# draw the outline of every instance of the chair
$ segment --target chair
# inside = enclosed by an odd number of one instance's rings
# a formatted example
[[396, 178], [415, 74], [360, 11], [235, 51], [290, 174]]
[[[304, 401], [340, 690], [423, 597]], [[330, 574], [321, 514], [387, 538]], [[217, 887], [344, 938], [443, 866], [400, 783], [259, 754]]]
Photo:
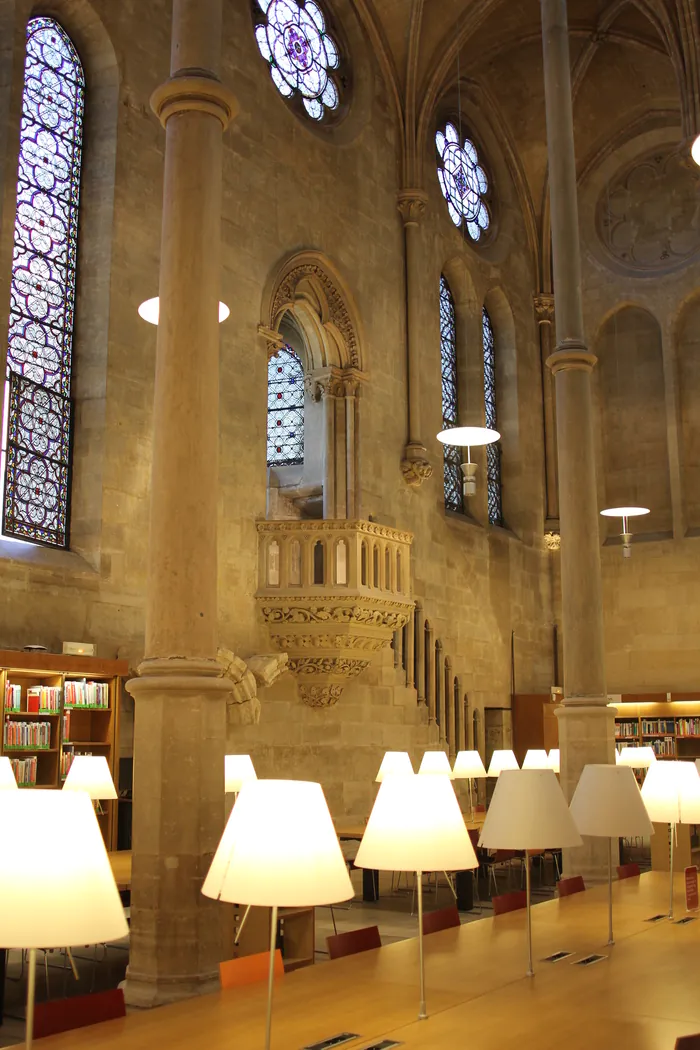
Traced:
[[558, 896], [562, 898], [585, 890], [585, 884], [582, 876], [574, 876], [560, 879], [557, 884]]
[[461, 922], [459, 912], [456, 906], [450, 906], [439, 910], [428, 912], [423, 914], [423, 934], [425, 935], [460, 926]]
[[113, 989], [103, 992], [36, 1004], [34, 1012], [34, 1038], [42, 1038], [55, 1034], [125, 1016], [126, 1012], [123, 991], [119, 989]]
[[700, 1050], [700, 1034], [693, 1034], [693, 1035], [678, 1037], [675, 1043], [675, 1050]]
[[332, 936], [327, 937], [326, 941], [329, 956], [331, 960], [336, 959], [381, 947], [381, 940], [378, 926], [375, 925], [350, 931]]
[[497, 849], [493, 853], [483, 856], [482, 863], [483, 868], [488, 874], [488, 884], [489, 890], [493, 880], [494, 890], [497, 894], [498, 886], [495, 870], [497, 866], [508, 865], [509, 875], [512, 868], [512, 860], [517, 858], [518, 855], [516, 850], [504, 849]]
[[[267, 979], [269, 972], [269, 951], [222, 961], [219, 965], [221, 989], [228, 989], [250, 985]], [[277, 948], [274, 959], [274, 977], [278, 978], [284, 976], [284, 968], [281, 951]]]
[[635, 863], [626, 863], [628, 864], [621, 865], [617, 867], [617, 875], [619, 880], [640, 876], [641, 873], [639, 865]]
[[527, 895], [525, 890], [519, 890], [492, 897], [492, 902], [495, 916], [522, 909], [526, 907], [527, 903]]

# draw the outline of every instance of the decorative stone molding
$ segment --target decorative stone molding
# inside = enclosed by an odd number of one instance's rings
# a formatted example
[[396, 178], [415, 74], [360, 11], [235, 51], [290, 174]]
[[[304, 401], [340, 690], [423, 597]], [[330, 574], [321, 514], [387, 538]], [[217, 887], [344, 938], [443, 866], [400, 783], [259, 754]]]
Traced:
[[538, 325], [549, 324], [554, 324], [555, 316], [555, 308], [554, 295], [547, 293], [544, 293], [533, 296], [533, 301], [535, 316]]
[[361, 674], [376, 652], [390, 644], [394, 633], [405, 625], [413, 607], [410, 591], [410, 533], [369, 521], [293, 521], [258, 522], [259, 546], [259, 584], [255, 599], [275, 645], [289, 655], [289, 669], [296, 676], [302, 701], [316, 707], [336, 704], [346, 683]]
[[415, 225], [419, 225], [427, 206], [428, 198], [426, 192], [416, 189], [407, 189], [399, 192], [397, 199], [397, 206], [403, 220], [404, 226]]
[[181, 75], [172, 77], [153, 91], [150, 101], [152, 109], [164, 127], [171, 116], [179, 113], [195, 111], [204, 113], [218, 117], [224, 131], [239, 110], [238, 102], [232, 92], [222, 83], [210, 75], [204, 73], [200, 75]]
[[401, 463], [401, 468], [404, 479], [409, 486], [416, 488], [431, 477], [433, 473], [432, 465], [426, 460], [404, 458]]
[[305, 278], [313, 278], [320, 286], [328, 308], [328, 317], [322, 317], [323, 323], [331, 322], [338, 330], [342, 336], [351, 366], [355, 368], [361, 368], [360, 355], [357, 334], [344, 298], [335, 286], [328, 273], [318, 262], [303, 262], [288, 271], [279, 284], [274, 297], [271, 310], [273, 323], [279, 323], [279, 318], [289, 306], [294, 303], [297, 286]]
[[544, 533], [545, 548], [549, 551], [559, 551], [561, 547], [561, 538], [559, 532], [548, 531]]

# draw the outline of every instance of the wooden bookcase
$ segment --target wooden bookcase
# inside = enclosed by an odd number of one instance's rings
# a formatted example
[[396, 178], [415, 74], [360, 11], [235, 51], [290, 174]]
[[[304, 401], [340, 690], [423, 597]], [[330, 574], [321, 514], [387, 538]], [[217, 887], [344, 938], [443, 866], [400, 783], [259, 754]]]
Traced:
[[[296, 908], [280, 907], [278, 911], [278, 920], [277, 943], [281, 949], [285, 972], [289, 972], [314, 963], [315, 953], [315, 912], [313, 907]], [[247, 919], [238, 945], [234, 946], [233, 957], [241, 957], [269, 950], [270, 936], [271, 908], [253, 907]], [[245, 912], [245, 907], [237, 905], [234, 908], [234, 930], [238, 931]]]
[[[117, 783], [119, 710], [123, 677], [128, 673], [128, 662], [80, 656], [68, 656], [7, 650], [0, 650], [0, 695], [3, 707], [2, 716], [1, 754], [25, 764], [26, 780], [18, 782], [22, 788], [59, 789], [62, 785], [72, 756], [78, 754], [105, 755], [113, 777]], [[66, 702], [66, 683], [99, 683], [107, 686], [107, 706], [90, 705], [76, 706]], [[117, 802], [104, 801], [98, 819], [107, 847], [114, 848], [116, 843]], [[29, 710], [28, 696], [35, 695], [37, 687], [49, 687], [57, 698], [57, 710]], [[8, 686], [13, 686], [17, 709], [8, 709]], [[23, 733], [31, 738], [17, 740]]]
[[637, 701], [624, 698], [616, 705], [617, 711], [615, 721], [617, 745], [652, 746], [659, 759], [676, 759], [692, 761], [700, 757], [700, 699], [675, 698], [675, 694], [650, 694], [648, 698], [643, 693]]

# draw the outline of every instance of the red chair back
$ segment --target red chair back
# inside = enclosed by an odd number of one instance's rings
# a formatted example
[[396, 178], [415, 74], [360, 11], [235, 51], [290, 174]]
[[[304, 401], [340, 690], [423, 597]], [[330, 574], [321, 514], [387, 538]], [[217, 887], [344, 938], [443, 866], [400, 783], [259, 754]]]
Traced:
[[574, 876], [560, 879], [557, 885], [558, 894], [560, 898], [568, 896], [585, 890], [585, 884], [582, 876]]
[[527, 897], [525, 889], [506, 893], [492, 898], [492, 902], [495, 916], [522, 909], [526, 907], [527, 903]]
[[327, 937], [326, 941], [329, 954], [331, 960], [341, 958], [346, 956], [381, 947], [381, 940], [378, 926], [375, 925]]
[[34, 1011], [34, 1038], [42, 1038], [55, 1034], [125, 1016], [126, 1012], [123, 991], [119, 989], [112, 989], [107, 991], [37, 1004]]
[[[267, 979], [269, 974], [269, 951], [236, 958], [220, 962], [219, 967], [221, 989], [228, 989], [250, 985]], [[274, 979], [284, 976], [284, 966], [281, 951], [277, 948], [274, 959]]]
[[675, 1045], [675, 1050], [700, 1050], [700, 1034], [692, 1034], [694, 1035], [685, 1036], [677, 1038]]
[[455, 905], [423, 914], [423, 934], [425, 935], [443, 930], [460, 926], [461, 922], [458, 909]]
[[640, 868], [638, 864], [634, 863], [629, 863], [617, 867], [617, 875], [620, 880], [640, 876]]
[[480, 833], [479, 829], [468, 829], [468, 833], [473, 847], [475, 851], [477, 850], [479, 841]]

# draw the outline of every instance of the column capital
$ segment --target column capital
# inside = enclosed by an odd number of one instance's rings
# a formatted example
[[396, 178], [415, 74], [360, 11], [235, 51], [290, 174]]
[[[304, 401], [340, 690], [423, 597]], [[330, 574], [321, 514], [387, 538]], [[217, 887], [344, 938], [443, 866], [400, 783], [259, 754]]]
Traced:
[[553, 324], [555, 319], [555, 302], [553, 293], [541, 293], [533, 296], [533, 303], [536, 321], [538, 325], [549, 324]]
[[401, 462], [401, 469], [405, 482], [411, 487], [416, 488], [433, 475], [433, 468], [427, 458], [427, 451], [424, 446], [412, 443], [405, 447], [404, 456]]
[[418, 226], [426, 208], [428, 200], [427, 194], [423, 191], [418, 189], [406, 189], [399, 192], [397, 196], [397, 207], [402, 217], [403, 221], [405, 227], [412, 226]]
[[560, 371], [569, 371], [573, 370], [591, 372], [597, 362], [597, 357], [582, 343], [572, 342], [564, 342], [558, 346], [554, 353], [549, 356], [545, 362], [555, 376]]
[[185, 112], [201, 112], [217, 117], [225, 130], [238, 111], [238, 103], [232, 92], [220, 81], [206, 72], [193, 75], [189, 71], [184, 75], [176, 75], [155, 89], [151, 96], [150, 103], [152, 109], [164, 127], [171, 116]]

